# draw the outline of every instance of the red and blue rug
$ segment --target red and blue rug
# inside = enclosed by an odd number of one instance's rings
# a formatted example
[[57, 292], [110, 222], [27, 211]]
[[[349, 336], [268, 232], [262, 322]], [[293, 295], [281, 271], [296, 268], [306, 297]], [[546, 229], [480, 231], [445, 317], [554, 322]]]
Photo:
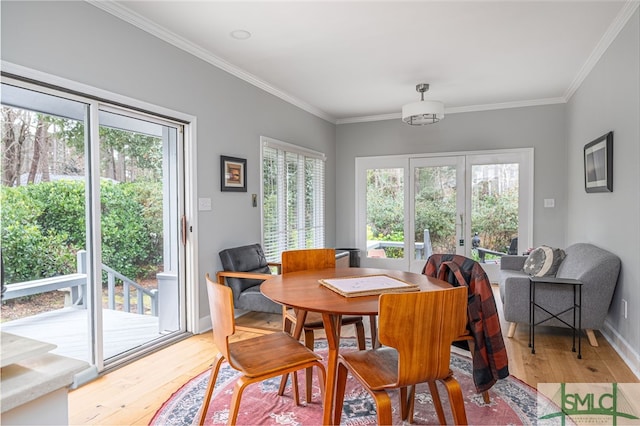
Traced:
[[[490, 391], [490, 404], [485, 404], [481, 395], [476, 393], [471, 376], [471, 359], [464, 355], [452, 352], [451, 367], [463, 390], [468, 421], [474, 425], [535, 425], [537, 421], [537, 391], [518, 379], [511, 376], [496, 383]], [[304, 373], [298, 373], [301, 396], [301, 406], [296, 406], [293, 400], [290, 384], [282, 397], [277, 395], [281, 377], [250, 385], [243, 394], [237, 423], [243, 425], [320, 425], [322, 421], [322, 409], [317, 376], [314, 372], [313, 402], [304, 404]], [[191, 425], [198, 413], [209, 379], [209, 370], [192, 379], [171, 396], [155, 415], [150, 424], [159, 426], [174, 425]], [[351, 376], [348, 380], [341, 423], [345, 425], [376, 425], [376, 410], [372, 398]], [[238, 373], [224, 362], [220, 371], [205, 423], [215, 425], [227, 423], [231, 396]], [[420, 425], [439, 424], [427, 384], [417, 386], [415, 406], [414, 423]], [[453, 424], [445, 390], [441, 387], [440, 394], [449, 424]], [[399, 414], [398, 397], [392, 395], [394, 424], [402, 424]], [[326, 341], [318, 341], [316, 347], [316, 352], [326, 355]], [[355, 344], [344, 338], [342, 350], [355, 350]]]

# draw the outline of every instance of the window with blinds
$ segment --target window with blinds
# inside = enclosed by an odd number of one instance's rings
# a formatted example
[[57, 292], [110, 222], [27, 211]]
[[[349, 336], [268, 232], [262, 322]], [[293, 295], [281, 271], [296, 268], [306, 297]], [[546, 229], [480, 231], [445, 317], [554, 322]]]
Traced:
[[268, 261], [279, 261], [281, 252], [285, 250], [308, 248], [323, 248], [325, 241], [325, 222], [324, 218], [325, 202], [324, 184], [325, 180], [325, 154], [265, 137], [261, 137], [262, 165], [262, 246]]

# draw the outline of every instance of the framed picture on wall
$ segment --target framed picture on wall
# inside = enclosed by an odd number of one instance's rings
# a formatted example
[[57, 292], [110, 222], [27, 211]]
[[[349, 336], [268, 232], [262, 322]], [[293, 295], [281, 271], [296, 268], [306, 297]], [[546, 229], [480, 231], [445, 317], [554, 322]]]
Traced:
[[587, 193], [602, 192], [613, 192], [613, 131], [608, 133], [585, 145], [584, 150], [585, 189]]
[[243, 192], [247, 192], [246, 179], [246, 159], [226, 156], [221, 156], [221, 191]]

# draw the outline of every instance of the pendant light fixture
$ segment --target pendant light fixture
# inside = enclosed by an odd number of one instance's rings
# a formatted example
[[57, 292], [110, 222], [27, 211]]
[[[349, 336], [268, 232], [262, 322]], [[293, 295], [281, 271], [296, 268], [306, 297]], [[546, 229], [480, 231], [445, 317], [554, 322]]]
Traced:
[[416, 86], [416, 91], [421, 94], [421, 101], [410, 103], [403, 106], [402, 111], [402, 120], [409, 125], [418, 126], [436, 123], [444, 117], [444, 104], [439, 101], [424, 101], [424, 93], [429, 90], [429, 84], [422, 83]]

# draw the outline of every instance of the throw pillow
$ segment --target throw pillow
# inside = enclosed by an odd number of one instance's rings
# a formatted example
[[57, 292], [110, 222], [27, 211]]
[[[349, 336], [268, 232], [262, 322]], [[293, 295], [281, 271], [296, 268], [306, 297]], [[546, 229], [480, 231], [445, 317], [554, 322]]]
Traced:
[[560, 265], [566, 256], [565, 252], [561, 249], [547, 246], [540, 246], [532, 251], [526, 261], [523, 267], [523, 271], [529, 275], [538, 277], [549, 276], [555, 276]]

